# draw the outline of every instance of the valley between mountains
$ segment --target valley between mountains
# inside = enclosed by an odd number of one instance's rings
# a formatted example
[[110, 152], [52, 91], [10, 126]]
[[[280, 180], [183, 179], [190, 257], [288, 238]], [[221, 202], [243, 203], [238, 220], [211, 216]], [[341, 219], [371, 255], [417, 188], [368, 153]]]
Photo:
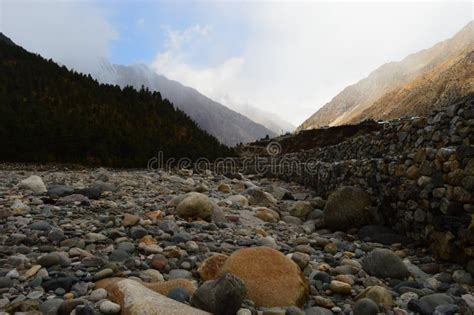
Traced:
[[[101, 314], [148, 315], [205, 314], [228, 315], [431, 315], [473, 315], [474, 311], [474, 158], [473, 21], [452, 38], [398, 62], [382, 66], [360, 82], [344, 90], [301, 125], [295, 133], [286, 133], [288, 125], [275, 117], [256, 122], [179, 83], [160, 76], [143, 66], [122, 66], [105, 63], [93, 74], [82, 74], [26, 50], [0, 33], [0, 314], [97, 315]], [[173, 159], [168, 168], [150, 168], [148, 163], [161, 152], [167, 161]], [[220, 169], [215, 162], [224, 157], [232, 163]], [[193, 162], [205, 158], [209, 163], [205, 170]]]

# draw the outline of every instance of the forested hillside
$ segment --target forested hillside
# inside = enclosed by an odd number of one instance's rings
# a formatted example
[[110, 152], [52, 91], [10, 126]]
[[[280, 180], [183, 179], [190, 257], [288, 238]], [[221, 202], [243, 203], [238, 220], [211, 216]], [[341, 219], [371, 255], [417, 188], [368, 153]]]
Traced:
[[120, 88], [116, 86], [100, 84], [90, 77], [69, 70], [39, 56], [28, 52], [12, 42], [0, 33], [0, 160], [7, 161], [42, 162], [73, 162], [130, 167], [145, 167], [148, 159], [156, 155], [158, 151], [163, 151], [166, 157], [205, 157], [212, 158], [230, 155], [232, 151], [201, 129], [184, 113], [176, 108], [167, 100], [162, 98], [160, 93], [142, 89], [138, 91], [131, 87]]

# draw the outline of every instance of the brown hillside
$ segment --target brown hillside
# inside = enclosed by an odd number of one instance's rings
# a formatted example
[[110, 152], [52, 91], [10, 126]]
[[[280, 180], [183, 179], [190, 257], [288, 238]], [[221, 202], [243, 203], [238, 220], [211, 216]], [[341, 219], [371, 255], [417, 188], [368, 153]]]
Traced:
[[472, 53], [474, 49], [474, 22], [471, 22], [453, 37], [437, 44], [432, 47], [410, 55], [401, 61], [388, 63], [375, 70], [366, 78], [346, 88], [318, 111], [305, 121], [297, 130], [310, 129], [358, 122], [366, 118], [379, 119], [393, 118], [423, 114], [435, 107], [440, 107], [453, 99], [464, 96], [473, 90], [473, 72]]

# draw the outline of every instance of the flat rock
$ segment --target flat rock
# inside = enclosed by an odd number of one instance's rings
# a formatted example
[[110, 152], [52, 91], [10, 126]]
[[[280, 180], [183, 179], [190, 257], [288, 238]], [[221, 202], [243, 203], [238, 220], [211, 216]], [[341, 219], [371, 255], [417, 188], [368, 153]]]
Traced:
[[139, 283], [135, 281], [127, 279], [121, 279], [121, 280], [109, 283], [106, 289], [108, 292], [110, 299], [121, 306], [122, 315], [179, 315], [183, 314], [194, 315], [200, 315], [211, 314], [176, 301], [165, 296], [155, 292]]

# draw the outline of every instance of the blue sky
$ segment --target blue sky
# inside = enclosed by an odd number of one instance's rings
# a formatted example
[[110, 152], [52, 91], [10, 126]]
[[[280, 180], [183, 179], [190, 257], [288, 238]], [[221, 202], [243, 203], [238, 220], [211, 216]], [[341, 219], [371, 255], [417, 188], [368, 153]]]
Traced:
[[379, 1], [364, 2], [278, 1], [161, 1], [103, 0], [76, 1], [56, 0], [0, 0], [0, 30], [27, 49], [83, 72], [93, 71], [101, 58], [120, 64], [145, 63], [158, 73], [192, 87], [221, 103], [236, 110], [248, 104], [277, 114], [296, 125], [301, 123], [345, 87], [358, 81], [384, 63], [403, 59], [407, 55], [429, 47], [452, 36], [474, 18], [472, 1], [417, 2], [399, 1], [395, 2]]
[[[219, 63], [231, 55], [239, 55], [243, 50], [243, 44], [247, 31], [245, 22], [241, 20], [239, 15], [225, 14], [242, 8], [246, 4], [226, 3], [223, 7], [216, 2], [159, 1], [139, 1], [135, 2], [125, 1], [98, 1], [98, 4], [108, 13], [111, 23], [118, 29], [119, 37], [111, 42], [110, 59], [113, 63], [126, 64], [139, 62], [144, 63], [151, 63], [157, 52], [164, 50], [168, 32], [172, 30], [184, 30], [197, 25], [209, 27], [213, 30], [209, 35], [200, 39], [199, 46], [205, 46], [206, 49], [193, 49], [193, 54], [189, 55], [189, 62], [196, 66], [205, 66], [214, 62]], [[218, 6], [222, 7], [218, 14], [213, 14]], [[226, 45], [213, 45], [224, 41]]]

